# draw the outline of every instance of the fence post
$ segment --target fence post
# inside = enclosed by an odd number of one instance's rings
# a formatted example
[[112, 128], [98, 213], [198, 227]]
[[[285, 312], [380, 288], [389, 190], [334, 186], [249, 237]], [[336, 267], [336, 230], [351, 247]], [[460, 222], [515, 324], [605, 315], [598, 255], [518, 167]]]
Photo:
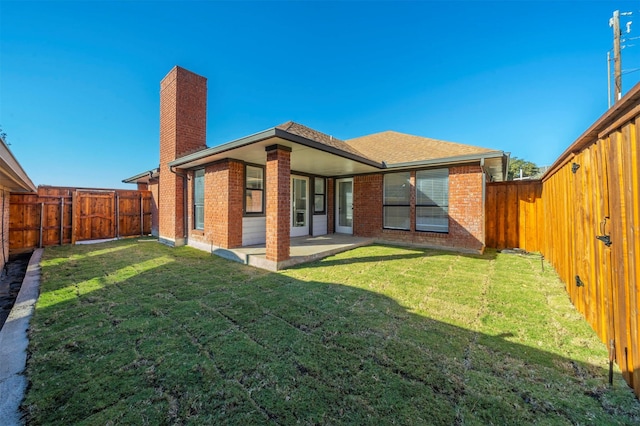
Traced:
[[76, 239], [77, 213], [77, 201], [78, 195], [77, 190], [72, 193], [71, 217], [71, 243], [72, 245], [76, 243]]
[[43, 224], [44, 206], [44, 202], [40, 202], [40, 211], [39, 232], [39, 243], [38, 247], [41, 248], [43, 247]]
[[140, 235], [143, 236], [144, 236], [144, 213], [143, 200], [143, 196], [141, 192], [139, 193], [140, 201]]
[[116, 216], [115, 220], [116, 232], [116, 238], [120, 238], [119, 216], [120, 209], [119, 194], [119, 193], [115, 192], [115, 200], [116, 204], [115, 206]]
[[60, 228], [59, 243], [62, 247], [63, 243], [64, 221], [64, 198], [60, 196]]
[[112, 206], [111, 212], [111, 217], [115, 217], [116, 221], [113, 226], [109, 231], [109, 235], [113, 235], [114, 238], [120, 238], [120, 215], [118, 211], [120, 207], [120, 202], [119, 204], [120, 197], [117, 191], [113, 191], [111, 194]]

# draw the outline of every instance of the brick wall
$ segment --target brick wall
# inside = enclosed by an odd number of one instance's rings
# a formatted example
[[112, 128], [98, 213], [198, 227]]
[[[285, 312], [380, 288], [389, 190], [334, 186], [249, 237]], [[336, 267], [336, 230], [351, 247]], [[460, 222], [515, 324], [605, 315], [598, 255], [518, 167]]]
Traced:
[[159, 179], [155, 179], [147, 186], [151, 192], [152, 196], [151, 205], [152, 217], [151, 234], [157, 237], [159, 234], [159, 214], [158, 205], [159, 199], [158, 195], [159, 189]]
[[191, 180], [188, 190], [189, 210], [189, 239], [195, 241], [225, 248], [234, 248], [242, 246], [242, 227], [244, 183], [244, 164], [234, 160], [225, 160], [209, 165], [205, 168], [204, 189], [205, 193], [204, 218], [204, 230], [193, 230], [193, 185]]
[[[242, 227], [243, 219], [244, 177], [244, 164], [240, 162], [231, 160], [229, 163], [228, 176], [228, 190], [229, 196], [228, 203], [227, 248], [242, 247]], [[211, 188], [212, 192], [215, 189]]]
[[383, 178], [383, 174], [374, 174], [372, 175], [363, 175], [354, 177], [353, 196], [353, 231], [355, 236], [372, 237], [379, 237], [382, 229]]
[[484, 246], [484, 238], [483, 225], [484, 218], [483, 207], [483, 174], [479, 165], [472, 166], [458, 166], [449, 168], [449, 233], [440, 233], [415, 231], [415, 171], [411, 172], [410, 226], [411, 230], [399, 230], [383, 229], [383, 174], [378, 174], [359, 176], [354, 176], [354, 235], [359, 236], [377, 238], [392, 242], [474, 250], [482, 250]]
[[290, 148], [277, 146], [275, 147], [267, 147], [266, 182], [266, 259], [277, 262], [289, 259], [290, 253]]
[[480, 166], [459, 166], [450, 168], [449, 181], [449, 206], [450, 226], [449, 233], [456, 246], [475, 249], [482, 249], [484, 245], [484, 221], [483, 198], [483, 175]]
[[206, 148], [206, 101], [207, 91], [205, 78], [179, 67], [174, 67], [160, 83], [160, 181], [158, 190], [159, 224], [159, 236], [161, 240], [171, 244], [179, 245], [184, 244], [185, 231], [184, 214], [184, 184], [182, 178], [169, 170], [168, 163], [181, 156]]

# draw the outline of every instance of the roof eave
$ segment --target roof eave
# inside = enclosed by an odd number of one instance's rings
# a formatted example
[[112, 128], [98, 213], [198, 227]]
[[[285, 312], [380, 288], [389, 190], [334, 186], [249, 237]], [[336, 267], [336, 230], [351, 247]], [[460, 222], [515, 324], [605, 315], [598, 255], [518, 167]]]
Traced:
[[15, 183], [15, 187], [9, 188], [13, 191], [20, 192], [37, 192], [37, 188], [28, 176], [2, 138], [0, 138], [0, 157], [2, 161], [2, 169], [3, 173], [7, 178]]
[[202, 150], [176, 159], [168, 163], [169, 167], [178, 167], [201, 159], [228, 151], [258, 142], [275, 136], [276, 131], [275, 127], [261, 132], [251, 135], [220, 145]]
[[190, 168], [189, 163], [203, 159], [207, 157], [216, 155], [259, 142], [275, 137], [332, 154], [380, 169], [385, 168], [382, 164], [367, 158], [356, 155], [322, 143], [276, 128], [273, 128], [221, 145], [213, 147], [184, 156], [168, 163], [169, 167], [174, 167], [187, 166], [183, 168]]
[[336, 155], [374, 167], [379, 168], [384, 168], [383, 164], [362, 156], [359, 156], [329, 145], [324, 144], [286, 131], [281, 129], [275, 128], [276, 136], [302, 145]]
[[483, 159], [502, 157], [506, 154], [502, 151], [492, 151], [490, 152], [475, 154], [470, 154], [448, 157], [414, 161], [386, 164], [386, 169], [413, 168], [422, 166], [445, 165], [460, 163], [469, 163], [479, 161]]
[[157, 178], [159, 175], [159, 168], [155, 168], [150, 170], [149, 170], [128, 178], [122, 180], [123, 183], [129, 183], [133, 184], [138, 183], [138, 181], [146, 177], [146, 178], [150, 179]]

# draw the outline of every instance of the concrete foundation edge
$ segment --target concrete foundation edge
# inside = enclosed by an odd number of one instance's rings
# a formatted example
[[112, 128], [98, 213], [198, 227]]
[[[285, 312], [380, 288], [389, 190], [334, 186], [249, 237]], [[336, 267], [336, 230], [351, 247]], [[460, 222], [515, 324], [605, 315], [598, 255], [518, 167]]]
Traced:
[[0, 417], [3, 425], [22, 425], [23, 421], [19, 410], [27, 385], [27, 380], [23, 373], [26, 366], [29, 323], [34, 311], [39, 294], [40, 276], [40, 262], [43, 249], [36, 249], [30, 259], [24, 279], [14, 305], [0, 333], [0, 396]]

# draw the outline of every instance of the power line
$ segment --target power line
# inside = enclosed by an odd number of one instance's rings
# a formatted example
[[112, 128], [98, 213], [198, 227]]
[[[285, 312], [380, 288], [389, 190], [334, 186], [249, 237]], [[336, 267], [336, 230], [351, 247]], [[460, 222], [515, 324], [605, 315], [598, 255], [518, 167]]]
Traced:
[[[613, 30], [613, 58], [611, 58], [611, 51], [607, 52], [608, 98], [608, 104], [610, 108], [612, 104], [611, 99], [611, 63], [613, 60], [614, 66], [613, 78], [614, 84], [614, 91], [613, 104], [622, 98], [622, 75], [632, 73], [640, 70], [639, 68], [628, 70], [622, 70], [621, 57], [621, 52], [623, 49], [636, 46], [633, 44], [622, 44], [634, 40], [640, 39], [640, 37], [629, 37], [623, 38], [620, 26], [620, 17], [629, 17], [633, 15], [633, 12], [621, 12], [617, 9], [613, 14], [609, 21], [609, 25]], [[630, 34], [633, 21], [629, 20], [624, 25], [626, 34]]]

